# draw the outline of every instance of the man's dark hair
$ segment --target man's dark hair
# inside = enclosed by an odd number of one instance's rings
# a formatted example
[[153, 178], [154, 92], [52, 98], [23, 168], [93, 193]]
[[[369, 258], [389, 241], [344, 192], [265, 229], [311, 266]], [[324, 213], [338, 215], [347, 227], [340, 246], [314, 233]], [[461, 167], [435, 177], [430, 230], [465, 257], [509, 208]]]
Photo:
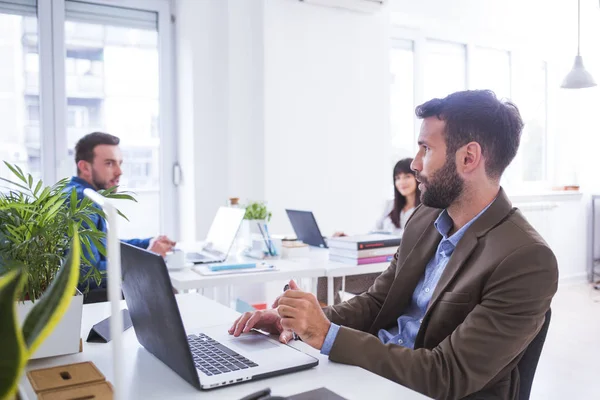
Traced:
[[448, 158], [453, 157], [457, 150], [468, 143], [473, 141], [479, 143], [486, 161], [485, 166], [486, 173], [490, 178], [499, 179], [506, 168], [514, 158], [517, 152], [523, 127], [523, 122], [518, 109], [513, 103], [506, 101], [500, 101], [491, 90], [473, 90], [453, 93], [442, 99], [436, 98], [426, 102], [416, 108], [416, 116], [422, 119], [434, 116], [446, 122], [445, 137]]
[[[82, 137], [77, 143], [75, 147], [75, 157], [76, 165], [81, 160], [83, 160], [92, 163], [94, 158], [94, 150], [96, 146], [103, 145], [119, 145], [120, 141], [118, 137], [102, 132], [93, 132]], [[78, 175], [80, 172], [79, 167], [77, 169]]]

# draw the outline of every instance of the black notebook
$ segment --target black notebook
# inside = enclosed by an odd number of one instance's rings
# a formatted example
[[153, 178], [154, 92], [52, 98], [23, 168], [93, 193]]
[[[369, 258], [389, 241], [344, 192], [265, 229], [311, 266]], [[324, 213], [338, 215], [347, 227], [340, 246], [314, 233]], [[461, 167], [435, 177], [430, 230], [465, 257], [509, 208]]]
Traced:
[[[102, 343], [107, 343], [111, 340], [110, 325], [110, 317], [109, 317], [92, 326], [86, 342]], [[121, 314], [123, 318], [123, 331], [129, 329], [132, 325], [129, 311], [126, 309], [121, 310]]]
[[326, 388], [322, 387], [317, 389], [302, 393], [291, 396], [288, 400], [347, 400]]

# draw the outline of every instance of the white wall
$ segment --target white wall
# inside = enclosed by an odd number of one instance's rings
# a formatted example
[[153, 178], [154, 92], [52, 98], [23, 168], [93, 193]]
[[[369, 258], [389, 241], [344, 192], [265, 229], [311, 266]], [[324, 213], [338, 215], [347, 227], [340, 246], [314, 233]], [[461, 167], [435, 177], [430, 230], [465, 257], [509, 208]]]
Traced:
[[[186, 239], [203, 238], [217, 207], [225, 203], [228, 197], [239, 197], [243, 200], [267, 200], [274, 211], [273, 231], [291, 232], [284, 207], [314, 210], [325, 235], [336, 229], [359, 232], [371, 228], [389, 191], [387, 152], [389, 137], [388, 121], [389, 75], [388, 59], [389, 15], [384, 11], [378, 14], [364, 14], [320, 7], [291, 0], [259, 0], [250, 2], [238, 0], [176, 1], [178, 65], [179, 118], [181, 138], [180, 150], [184, 174], [182, 193], [182, 236]], [[186, 217], [186, 209], [195, 211], [195, 229], [190, 228], [192, 218]]]
[[[335, 230], [363, 232], [371, 228], [390, 192], [389, 66], [390, 8], [394, 11], [392, 20], [411, 29], [425, 30], [435, 36], [450, 34], [456, 40], [516, 50], [541, 56], [552, 54], [555, 60], [567, 60], [552, 66], [552, 78], [558, 82], [573, 61], [576, 15], [570, 2], [558, 2], [550, 6], [540, 0], [521, 1], [437, 0], [412, 1], [397, 0], [377, 14], [366, 14], [321, 7], [292, 0], [176, 0], [179, 128], [181, 136], [180, 155], [184, 169], [184, 183], [182, 187], [182, 238], [187, 239], [203, 238], [217, 207], [233, 196], [254, 200], [266, 199], [274, 212], [272, 232], [291, 232], [284, 208], [313, 210], [324, 234], [329, 235]], [[544, 234], [555, 249], [561, 263], [561, 276], [573, 278], [584, 274], [585, 234], [581, 227], [584, 202], [571, 202], [566, 207], [557, 207], [549, 220], [533, 215]], [[570, 161], [578, 161], [572, 139], [590, 128], [570, 124], [571, 114], [562, 112], [565, 116], [555, 126], [557, 139], [553, 146], [562, 150], [557, 175], [569, 180], [574, 170], [564, 167]], [[552, 100], [549, 119], [557, 118], [565, 106], [576, 103], [568, 96]], [[558, 215], [570, 218], [578, 224], [570, 229], [574, 234], [564, 240], [552, 232], [566, 232], [558, 220]], [[584, 6], [591, 15], [591, 0], [584, 0]]]
[[330, 235], [335, 229], [361, 233], [372, 228], [380, 213], [390, 185], [387, 156], [390, 141], [389, 126], [389, 64], [388, 60], [389, 16], [385, 10], [375, 14], [365, 14], [316, 6], [290, 0], [266, 0], [265, 5], [265, 196], [274, 210], [273, 231], [292, 232], [283, 208], [313, 210], [324, 235]]
[[264, 195], [263, 139], [262, 62], [262, 1], [218, 0], [181, 0], [176, 2], [176, 29], [178, 101], [181, 140], [179, 149], [184, 181], [180, 188], [182, 222], [181, 240], [194, 240], [204, 238], [217, 208], [226, 204], [229, 197], [240, 197], [244, 199], [262, 199]]

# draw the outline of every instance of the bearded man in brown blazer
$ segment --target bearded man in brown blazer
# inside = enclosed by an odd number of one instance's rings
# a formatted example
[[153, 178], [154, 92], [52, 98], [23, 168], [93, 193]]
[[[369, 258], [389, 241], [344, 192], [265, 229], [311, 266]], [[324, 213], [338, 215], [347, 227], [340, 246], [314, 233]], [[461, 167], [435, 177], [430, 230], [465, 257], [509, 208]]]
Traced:
[[388, 269], [381, 274], [367, 292], [341, 304], [322, 309], [313, 294], [303, 292], [291, 281], [291, 288], [277, 299], [273, 309], [244, 314], [231, 326], [230, 333], [237, 336], [255, 327], [278, 335], [285, 344], [296, 334], [305, 342], [329, 356], [331, 361], [359, 366], [436, 399], [517, 399], [519, 386], [518, 362], [529, 344], [540, 330], [557, 288], [558, 274], [557, 263], [553, 252], [518, 210], [514, 209], [499, 183], [502, 174], [515, 156], [519, 145], [523, 124], [518, 110], [513, 104], [499, 101], [491, 91], [466, 91], [452, 94], [443, 99], [433, 99], [416, 108], [416, 115], [423, 120], [419, 137], [419, 150], [412, 165], [420, 184], [422, 204], [407, 223], [401, 244]]

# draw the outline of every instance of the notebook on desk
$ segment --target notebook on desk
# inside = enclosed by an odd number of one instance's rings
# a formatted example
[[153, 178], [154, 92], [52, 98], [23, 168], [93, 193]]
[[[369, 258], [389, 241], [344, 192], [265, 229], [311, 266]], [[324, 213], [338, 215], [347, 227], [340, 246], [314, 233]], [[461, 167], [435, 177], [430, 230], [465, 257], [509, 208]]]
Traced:
[[252, 262], [250, 263], [237, 263], [227, 264], [227, 263], [212, 265], [211, 264], [194, 267], [193, 270], [198, 273], [204, 276], [210, 276], [232, 274], [236, 274], [260, 272], [268, 272], [278, 270], [275, 266], [271, 264], [263, 262]]

